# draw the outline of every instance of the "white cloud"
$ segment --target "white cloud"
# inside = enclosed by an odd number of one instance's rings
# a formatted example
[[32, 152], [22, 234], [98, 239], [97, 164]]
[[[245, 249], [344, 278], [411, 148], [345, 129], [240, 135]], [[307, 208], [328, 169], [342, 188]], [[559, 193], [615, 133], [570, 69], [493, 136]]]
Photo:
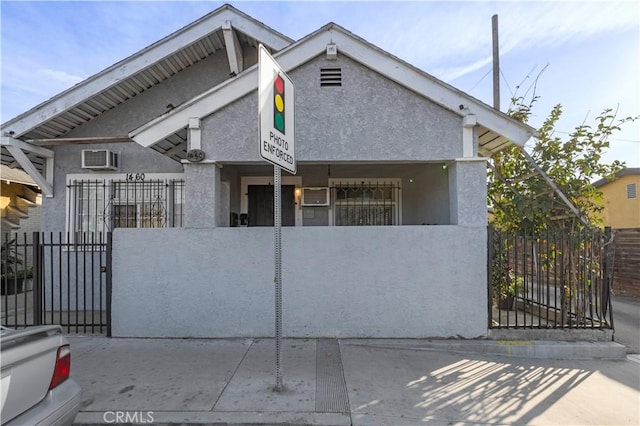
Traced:
[[631, 31], [639, 27], [640, 6], [634, 2], [465, 2], [433, 3], [411, 3], [404, 8], [399, 8], [399, 19], [389, 19], [381, 16], [377, 17], [380, 23], [371, 26], [384, 29], [382, 34], [373, 33], [372, 37], [363, 34], [367, 39], [427, 71], [439, 70], [437, 75], [446, 80], [452, 80], [485, 65], [492, 51], [491, 17], [498, 13], [501, 56], [533, 49], [542, 49], [561, 46], [569, 46], [593, 39], [607, 33]]
[[54, 83], [59, 83], [63, 86], [70, 87], [85, 79], [83, 77], [79, 76], [68, 73], [66, 71], [49, 69], [46, 68], [38, 70], [38, 73], [54, 81]]

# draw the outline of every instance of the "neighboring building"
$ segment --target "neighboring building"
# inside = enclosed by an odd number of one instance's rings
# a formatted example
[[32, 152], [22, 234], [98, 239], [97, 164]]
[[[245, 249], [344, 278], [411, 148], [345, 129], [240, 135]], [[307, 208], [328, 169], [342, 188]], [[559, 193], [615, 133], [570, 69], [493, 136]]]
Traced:
[[625, 168], [616, 174], [615, 180], [611, 181], [602, 179], [592, 184], [602, 192], [605, 209], [603, 213], [604, 225], [614, 229], [614, 241], [616, 246], [613, 291], [617, 294], [624, 294], [634, 296], [640, 296], [640, 243], [640, 186], [640, 168]]
[[40, 231], [40, 225], [42, 198], [39, 189], [31, 177], [21, 169], [12, 169], [5, 165], [0, 165], [0, 213], [2, 233], [2, 242], [6, 241], [7, 235], [22, 234], [26, 233], [29, 234]]
[[[522, 146], [536, 131], [380, 49], [331, 22], [296, 42], [227, 5], [3, 125], [3, 162], [17, 159], [45, 192], [43, 230], [70, 232], [113, 232], [112, 335], [188, 337], [268, 336], [273, 334], [273, 167], [261, 160], [258, 149], [258, 44], [264, 44], [292, 79], [296, 90], [295, 120], [297, 175], [282, 172], [284, 336], [395, 337], [457, 336], [474, 337], [487, 334], [487, 234], [486, 157], [512, 143]], [[188, 161], [196, 148], [206, 153], [203, 161]]]
[[592, 184], [602, 192], [605, 209], [603, 213], [604, 225], [615, 229], [632, 228], [640, 228], [640, 168], [626, 168], [616, 174], [616, 179], [612, 181], [602, 179]]

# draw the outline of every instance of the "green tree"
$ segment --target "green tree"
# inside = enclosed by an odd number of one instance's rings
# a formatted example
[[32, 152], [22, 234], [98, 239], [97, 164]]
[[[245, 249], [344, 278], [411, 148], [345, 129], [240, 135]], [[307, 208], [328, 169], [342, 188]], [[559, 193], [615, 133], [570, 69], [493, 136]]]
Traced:
[[[601, 213], [604, 207], [601, 192], [591, 185], [592, 181], [602, 177], [612, 180], [625, 163], [616, 160], [609, 164], [602, 162], [602, 157], [609, 145], [609, 137], [621, 129], [622, 124], [638, 119], [638, 117], [617, 118], [614, 109], [606, 109], [596, 117], [593, 124], [581, 123], [564, 140], [558, 136], [555, 127], [562, 114], [562, 105], [556, 105], [538, 130], [538, 136], [532, 148], [526, 150], [536, 163], [553, 181], [578, 210], [582, 220], [592, 226], [599, 226], [602, 222]], [[498, 228], [506, 230], [527, 229], [534, 231], [550, 225], [555, 228], [572, 229], [581, 221], [545, 180], [535, 169], [518, 147], [513, 146], [491, 157], [489, 162], [488, 179], [488, 196], [494, 210], [492, 222]], [[535, 94], [528, 101], [523, 97], [513, 97], [508, 115], [527, 124], [532, 113], [532, 109], [538, 98]]]

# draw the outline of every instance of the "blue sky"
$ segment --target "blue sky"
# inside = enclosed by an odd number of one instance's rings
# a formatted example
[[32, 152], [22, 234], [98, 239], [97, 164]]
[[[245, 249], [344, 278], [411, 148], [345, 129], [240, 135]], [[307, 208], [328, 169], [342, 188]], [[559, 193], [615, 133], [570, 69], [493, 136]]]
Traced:
[[[537, 86], [538, 101], [530, 124], [537, 127], [555, 104], [563, 104], [564, 115], [556, 129], [568, 133], [585, 120], [589, 124], [605, 107], [618, 108], [618, 117], [640, 115], [640, 6], [636, 1], [526, 2], [399, 1], [373, 2], [231, 2], [233, 6], [294, 39], [299, 39], [329, 22], [334, 22], [396, 56], [487, 103], [492, 105], [491, 50], [491, 16], [499, 14], [501, 61], [501, 106], [505, 110], [513, 93], [523, 94], [544, 67]], [[46, 100], [67, 88], [157, 41], [220, 6], [223, 2], [116, 1], [35, 2], [2, 0], [0, 4], [1, 20], [1, 123], [6, 121]], [[604, 161], [623, 160], [631, 167], [640, 167], [640, 122], [635, 122], [614, 135]]]

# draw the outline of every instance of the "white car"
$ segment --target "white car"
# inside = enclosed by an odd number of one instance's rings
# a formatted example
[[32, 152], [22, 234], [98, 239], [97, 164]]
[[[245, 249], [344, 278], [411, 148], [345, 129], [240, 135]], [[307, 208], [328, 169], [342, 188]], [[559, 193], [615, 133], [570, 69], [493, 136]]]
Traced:
[[0, 417], [2, 425], [44, 425], [71, 425], [80, 408], [81, 400], [81, 387], [69, 377], [71, 365], [71, 351], [69, 343], [63, 335], [61, 326], [38, 326], [19, 330], [1, 328], [0, 343], [1, 384], [0, 388], [1, 406]]

